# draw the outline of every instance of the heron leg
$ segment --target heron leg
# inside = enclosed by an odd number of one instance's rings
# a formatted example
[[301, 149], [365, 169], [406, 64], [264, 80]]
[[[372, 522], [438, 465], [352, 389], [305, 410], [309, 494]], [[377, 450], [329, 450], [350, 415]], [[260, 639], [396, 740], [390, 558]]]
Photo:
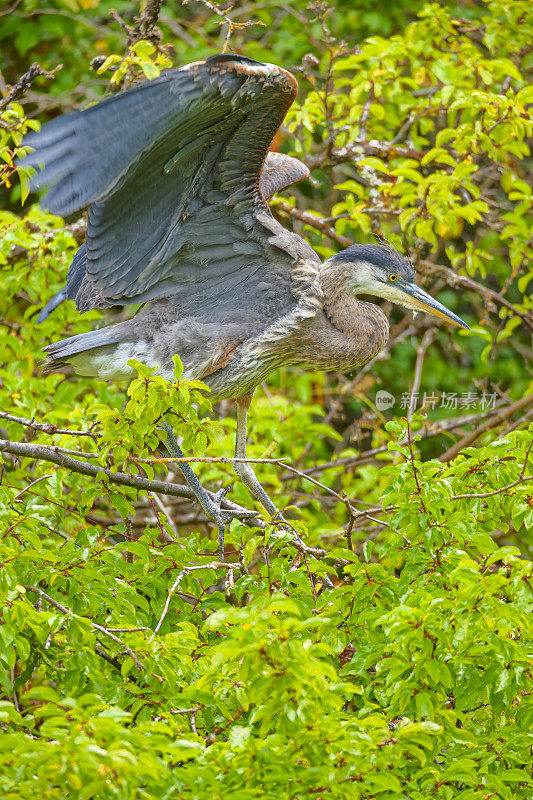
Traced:
[[[255, 516], [255, 512], [244, 510], [222, 509], [221, 504], [226, 492], [225, 488], [212, 495], [203, 487], [190, 466], [187, 462], [181, 461], [179, 465], [181, 471], [189, 486], [209, 519], [214, 521], [218, 529], [218, 544], [220, 561], [224, 561], [224, 537], [226, 525], [235, 517], [241, 519], [248, 517]], [[184, 454], [173, 433], [171, 426], [165, 422], [161, 422], [166, 434], [166, 445], [173, 458], [184, 458]]]
[[[265, 490], [259, 482], [252, 467], [247, 463], [236, 461], [234, 465], [235, 472], [256, 499], [258, 499], [272, 517], [282, 518], [279, 511]], [[242, 397], [236, 399], [237, 411], [237, 426], [236, 435], [235, 458], [240, 459], [246, 459], [247, 415], [253, 392]]]

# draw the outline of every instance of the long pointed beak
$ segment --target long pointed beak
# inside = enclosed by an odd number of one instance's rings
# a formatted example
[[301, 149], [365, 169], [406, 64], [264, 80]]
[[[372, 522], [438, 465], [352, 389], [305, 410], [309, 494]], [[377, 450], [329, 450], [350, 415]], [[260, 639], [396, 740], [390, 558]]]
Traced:
[[404, 301], [404, 305], [417, 311], [425, 312], [452, 324], [465, 329], [470, 330], [469, 326], [460, 318], [443, 305], [433, 298], [422, 289], [415, 284], [410, 282], [403, 282], [397, 281], [396, 288], [404, 292], [409, 296], [409, 300]]

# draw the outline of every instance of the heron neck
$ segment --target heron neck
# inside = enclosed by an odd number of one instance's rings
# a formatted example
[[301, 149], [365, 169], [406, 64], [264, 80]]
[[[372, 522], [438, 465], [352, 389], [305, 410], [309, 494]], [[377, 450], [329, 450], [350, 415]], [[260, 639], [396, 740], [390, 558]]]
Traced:
[[321, 271], [321, 279], [324, 295], [324, 311], [328, 320], [335, 329], [350, 341], [354, 365], [362, 365], [375, 356], [385, 345], [388, 339], [389, 331], [388, 319], [378, 305], [361, 300], [350, 292], [350, 268], [342, 264], [324, 262]]

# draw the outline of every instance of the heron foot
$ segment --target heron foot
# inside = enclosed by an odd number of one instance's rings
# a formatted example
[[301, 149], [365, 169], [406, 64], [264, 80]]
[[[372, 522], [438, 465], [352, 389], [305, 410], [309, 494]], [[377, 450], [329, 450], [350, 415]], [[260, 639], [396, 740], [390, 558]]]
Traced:
[[[190, 466], [187, 462], [180, 462], [179, 466], [185, 479], [208, 518], [216, 524], [218, 529], [218, 547], [220, 560], [224, 561], [224, 547], [225, 527], [234, 519], [245, 519], [258, 516], [255, 511], [239, 508], [222, 508], [221, 504], [225, 498], [227, 489], [223, 488], [212, 494], [203, 487]], [[163, 421], [162, 426], [167, 434], [166, 447], [174, 458], [184, 458], [184, 454], [173, 433], [171, 426]]]
[[247, 463], [241, 462], [234, 462], [234, 469], [237, 475], [250, 492], [264, 507], [270, 515], [273, 521], [277, 519], [285, 521], [281, 513], [258, 480], [253, 469]]

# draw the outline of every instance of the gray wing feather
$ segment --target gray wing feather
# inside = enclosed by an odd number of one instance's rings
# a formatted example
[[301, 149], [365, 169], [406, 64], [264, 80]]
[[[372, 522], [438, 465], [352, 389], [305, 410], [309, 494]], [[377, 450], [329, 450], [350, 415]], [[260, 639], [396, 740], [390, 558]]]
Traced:
[[[295, 78], [280, 68], [237, 56], [213, 56], [116, 95], [89, 109], [57, 119], [25, 142], [36, 149], [26, 162], [40, 168], [34, 185], [52, 185], [45, 202], [53, 212], [66, 214], [89, 204], [88, 227], [85, 248], [78, 252], [69, 274], [67, 290], [81, 309], [145, 301], [178, 292], [185, 296], [193, 290], [200, 310], [203, 303], [221, 309], [238, 303], [237, 293], [249, 301], [257, 285], [278, 281], [280, 301], [289, 302], [290, 273], [296, 257], [319, 260], [304, 241], [286, 231], [272, 218], [260, 189], [260, 178], [268, 147], [296, 93]], [[295, 172], [288, 169], [284, 186], [293, 181]], [[267, 227], [260, 221], [267, 215]]]

